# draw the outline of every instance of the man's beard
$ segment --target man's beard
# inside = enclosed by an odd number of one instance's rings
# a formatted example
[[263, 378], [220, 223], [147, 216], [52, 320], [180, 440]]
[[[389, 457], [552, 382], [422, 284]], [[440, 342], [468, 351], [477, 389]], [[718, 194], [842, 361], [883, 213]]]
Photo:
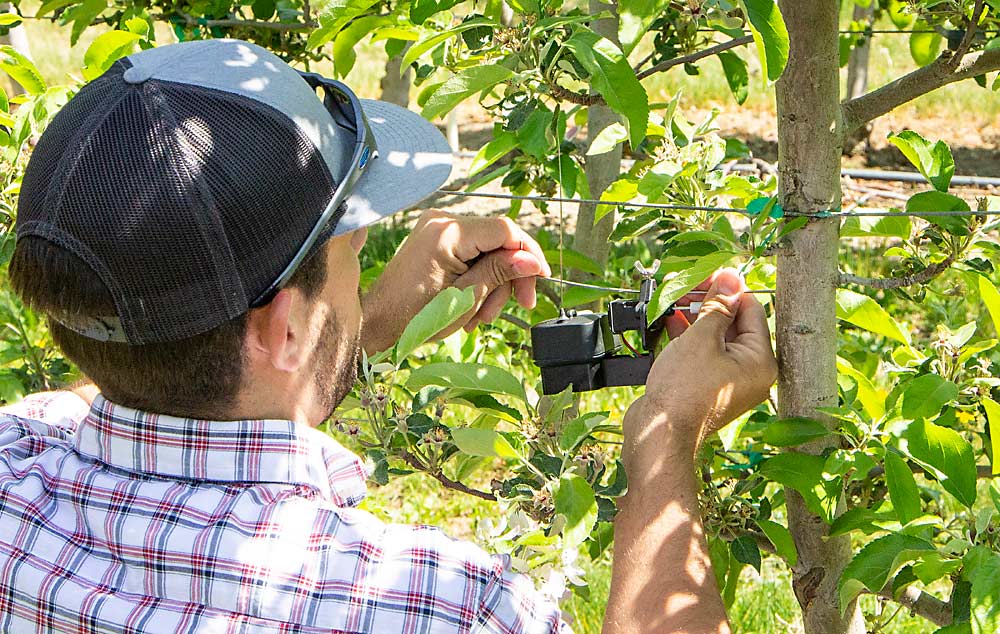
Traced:
[[326, 413], [323, 420], [330, 418], [337, 407], [350, 391], [356, 379], [360, 352], [360, 329], [352, 335], [339, 332], [338, 321], [332, 313], [323, 326], [319, 342], [315, 352], [315, 368], [314, 375], [321, 405]]

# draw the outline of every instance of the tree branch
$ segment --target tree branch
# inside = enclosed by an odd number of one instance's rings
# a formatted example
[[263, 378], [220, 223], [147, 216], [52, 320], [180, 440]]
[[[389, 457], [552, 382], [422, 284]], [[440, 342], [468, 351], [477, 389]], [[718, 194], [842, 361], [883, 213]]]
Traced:
[[493, 494], [471, 488], [459, 482], [450, 479], [443, 475], [440, 471], [432, 472], [422, 462], [409, 452], [403, 451], [400, 455], [406, 463], [416, 469], [432, 476], [447, 488], [474, 496], [489, 501], [495, 502], [496, 498]]
[[[177, 12], [176, 16], [182, 19], [187, 26], [197, 26], [231, 28], [243, 27], [257, 29], [265, 29], [283, 32], [303, 31], [316, 28], [318, 24], [308, 19], [304, 22], [292, 23], [283, 23], [258, 20], [226, 19], [201, 19], [182, 12]], [[165, 14], [157, 14], [156, 18], [162, 21], [170, 21], [173, 16]]]
[[951, 624], [953, 620], [952, 607], [950, 602], [943, 601], [934, 596], [915, 587], [909, 586], [902, 590], [898, 597], [893, 595], [890, 583], [878, 593], [878, 596], [891, 600], [909, 609], [912, 613], [922, 617], [941, 627]]
[[749, 35], [742, 37], [733, 39], [690, 54], [664, 61], [638, 74], [637, 78], [641, 80], [653, 74], [667, 70], [675, 66], [688, 63], [692, 63], [707, 57], [713, 56], [736, 47], [743, 46], [753, 42], [753, 35]]
[[951, 83], [983, 74], [1000, 68], [1000, 48], [990, 50], [985, 50], [963, 56], [957, 66], [950, 66], [953, 57], [943, 55], [932, 63], [911, 72], [882, 87], [856, 98], [844, 102], [841, 107], [843, 124], [842, 131], [846, 136], [866, 123], [887, 113], [895, 108], [936, 89]]
[[979, 21], [985, 8], [985, 0], [976, 0], [971, 18], [967, 26], [962, 40], [949, 60], [949, 65], [953, 68], [957, 66], [961, 60], [969, 50], [971, 46], [978, 27]]
[[[991, 465], [977, 465], [977, 479], [990, 479], [996, 477], [993, 473]], [[869, 470], [866, 475], [866, 479], [870, 480], [882, 475], [885, 473], [884, 467], [878, 466]], [[916, 474], [925, 473], [924, 469], [917, 465], [911, 463], [910, 466], [911, 471]]]
[[910, 275], [893, 278], [869, 278], [841, 272], [839, 276], [839, 286], [854, 284], [882, 290], [900, 288], [925, 283], [936, 277], [949, 268], [954, 261], [955, 256], [951, 255], [941, 262], [929, 265], [924, 269]]
[[[641, 80], [654, 74], [665, 71], [678, 65], [695, 62], [704, 58], [709, 57], [734, 48], [754, 42], [751, 34], [709, 47], [700, 51], [661, 62], [648, 69], [637, 74], [637, 79]], [[606, 103], [600, 94], [588, 94], [575, 91], [562, 87], [551, 81], [548, 85], [551, 95], [558, 99], [579, 105], [588, 106]], [[643, 60], [639, 65], [643, 64], [647, 60]]]

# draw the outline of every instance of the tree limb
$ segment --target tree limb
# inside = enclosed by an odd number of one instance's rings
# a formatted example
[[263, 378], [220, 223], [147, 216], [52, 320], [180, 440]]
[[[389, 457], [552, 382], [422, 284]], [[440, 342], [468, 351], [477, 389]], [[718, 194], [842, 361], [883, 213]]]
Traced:
[[943, 601], [934, 596], [915, 587], [911, 586], [906, 587], [898, 596], [893, 596], [890, 583], [878, 593], [878, 596], [891, 600], [909, 609], [912, 613], [922, 617], [941, 627], [951, 624], [953, 620], [952, 607], [950, 602]]
[[976, 0], [971, 18], [967, 26], [962, 40], [949, 60], [949, 65], [953, 68], [957, 66], [970, 48], [977, 30], [979, 21], [985, 8], [985, 0]]
[[[637, 74], [637, 79], [641, 80], [654, 74], [665, 71], [676, 66], [697, 61], [737, 47], [746, 45], [753, 42], [752, 34], [715, 45], [693, 53], [661, 62], [648, 69]], [[548, 83], [549, 90], [553, 97], [579, 105], [588, 106], [606, 103], [601, 95], [583, 93], [571, 90], [558, 85], [553, 81]], [[643, 60], [640, 65], [647, 61]]]
[[653, 74], [667, 70], [678, 65], [695, 62], [707, 57], [712, 56], [731, 49], [749, 44], [753, 42], [753, 35], [748, 35], [743, 37], [733, 39], [690, 54], [668, 60], [661, 62], [646, 70], [638, 74], [637, 78], [641, 80]]
[[985, 50], [963, 56], [957, 66], [951, 66], [952, 56], [943, 55], [932, 63], [911, 72], [882, 87], [850, 100], [843, 102], [841, 106], [843, 123], [842, 132], [847, 135], [863, 125], [924, 94], [951, 83], [983, 74], [1000, 68], [1000, 48]]
[[[226, 19], [207, 19], [197, 18], [183, 12], [176, 12], [176, 16], [182, 19], [187, 26], [197, 26], [231, 28], [237, 28], [241, 27], [257, 29], [265, 29], [283, 32], [303, 31], [316, 28], [319, 24], [310, 20], [294, 23], [283, 23], [258, 20]], [[156, 18], [162, 21], [170, 21], [173, 16], [165, 14], [157, 14]]]
[[409, 452], [403, 451], [400, 455], [406, 463], [416, 469], [432, 476], [447, 488], [477, 497], [489, 501], [495, 502], [496, 498], [493, 494], [471, 488], [459, 482], [450, 479], [439, 471], [435, 472], [430, 471], [422, 462]]
[[[977, 479], [990, 479], [996, 477], [993, 473], [991, 465], [976, 465]], [[869, 470], [866, 475], [866, 479], [870, 480], [882, 475], [885, 473], [884, 467], [878, 466]], [[923, 468], [918, 465], [910, 463], [910, 469], [914, 474], [926, 473]]]
[[882, 290], [900, 288], [925, 283], [936, 277], [949, 268], [954, 261], [954, 256], [952, 255], [940, 262], [928, 266], [922, 270], [906, 276], [891, 278], [869, 278], [841, 272], [839, 276], [839, 286], [854, 284]]

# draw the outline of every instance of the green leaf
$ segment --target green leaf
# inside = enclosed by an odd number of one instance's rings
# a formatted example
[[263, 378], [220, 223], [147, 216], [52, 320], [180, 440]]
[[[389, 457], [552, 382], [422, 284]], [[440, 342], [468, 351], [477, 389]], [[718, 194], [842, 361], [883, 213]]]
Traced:
[[583, 415], [565, 424], [561, 432], [559, 440], [559, 447], [564, 451], [569, 452], [573, 452], [582, 441], [597, 427], [607, 421], [607, 415], [602, 412], [592, 412]]
[[473, 159], [469, 169], [469, 177], [474, 176], [482, 171], [516, 148], [518, 143], [517, 136], [510, 132], [501, 130], [495, 136], [491, 141], [481, 147]]
[[749, 78], [746, 64], [739, 55], [731, 51], [725, 51], [718, 54], [728, 85], [738, 105], [742, 105], [748, 97], [748, 90]]
[[963, 236], [968, 234], [968, 218], [961, 216], [929, 215], [920, 215], [920, 212], [954, 211], [965, 212], [971, 211], [967, 201], [951, 194], [935, 191], [928, 191], [916, 194], [907, 201], [906, 208], [908, 212], [914, 213], [931, 223], [940, 227], [951, 234]]
[[759, 548], [754, 538], [748, 535], [742, 535], [732, 541], [731, 548], [733, 556], [738, 562], [753, 566], [760, 574], [761, 566], [761, 556]]
[[933, 62], [938, 56], [942, 45], [943, 39], [941, 35], [932, 31], [927, 23], [919, 19], [914, 26], [914, 31], [922, 31], [910, 33], [909, 46], [911, 56], [918, 66], [925, 66]]
[[469, 428], [451, 428], [452, 440], [462, 453], [473, 456], [486, 457], [498, 457], [506, 459], [521, 459], [520, 455], [503, 435], [492, 429]]
[[600, 94], [611, 109], [625, 117], [633, 149], [638, 147], [645, 136], [649, 111], [647, 94], [621, 50], [610, 41], [585, 28], [581, 28], [565, 41], [564, 46], [570, 50], [588, 73], [592, 87]]
[[601, 265], [591, 258], [584, 254], [569, 248], [563, 248], [562, 250], [556, 249], [544, 250], [543, 253], [547, 262], [553, 270], [557, 269], [560, 265], [565, 268], [574, 268], [584, 272], [592, 274], [596, 276], [603, 276], [606, 271]]
[[797, 563], [797, 550], [790, 532], [786, 527], [771, 520], [757, 520], [757, 523], [761, 530], [768, 538], [774, 546], [777, 554], [784, 559], [789, 566], [795, 566]]
[[892, 451], [886, 451], [885, 462], [885, 476], [890, 498], [897, 517], [901, 524], [905, 525], [922, 514], [922, 507], [919, 492], [912, 471], [904, 460]]
[[353, 69], [356, 60], [355, 47], [363, 38], [371, 33], [378, 26], [390, 23], [389, 19], [382, 15], [360, 17], [351, 22], [349, 26], [341, 30], [336, 36], [333, 43], [333, 53], [334, 71], [338, 77], [343, 78]]
[[407, 50], [401, 62], [401, 71], [403, 72], [418, 58], [426, 52], [434, 48], [443, 42], [467, 30], [485, 26], [496, 27], [498, 23], [483, 17], [465, 21], [458, 25], [442, 32], [436, 32], [429, 37], [416, 43]]
[[626, 54], [630, 54], [651, 25], [670, 4], [667, 0], [620, 0], [618, 4], [618, 12], [620, 16], [619, 39]]
[[885, 394], [875, 386], [867, 376], [853, 368], [845, 361], [838, 358], [837, 363], [838, 372], [851, 378], [857, 386], [857, 399], [861, 402], [864, 412], [874, 420], [880, 420], [885, 414]]
[[909, 4], [903, 0], [888, 0], [888, 5], [887, 12], [894, 26], [898, 29], [907, 29], [913, 23], [914, 19], [913, 14], [909, 12]]
[[839, 584], [840, 607], [843, 612], [853, 599], [866, 588], [873, 593], [879, 592], [890, 578], [905, 564], [911, 561], [924, 551], [934, 551], [934, 546], [925, 540], [905, 534], [889, 534], [872, 541], [861, 550], [844, 569]]
[[497, 367], [474, 363], [439, 362], [428, 364], [412, 370], [408, 382], [409, 388], [416, 389], [429, 385], [483, 392], [507, 394], [525, 402], [526, 398], [523, 386], [519, 380], [505, 370]]
[[772, 0], [741, 0], [760, 58], [762, 70], [769, 81], [776, 81], [781, 75], [787, 62], [789, 53], [789, 36], [783, 19], [776, 3]]
[[[618, 203], [630, 201], [637, 195], [638, 189], [638, 184], [635, 179], [628, 177], [623, 177], [615, 181], [602, 192], [600, 200], [614, 203]], [[599, 205], [595, 211], [595, 223], [614, 210], [615, 206], [610, 204], [606, 205]]]
[[46, 91], [46, 85], [39, 72], [32, 62], [12, 47], [4, 44], [0, 49], [0, 70], [4, 71], [30, 95], [36, 95]]
[[133, 52], [140, 38], [137, 34], [125, 31], [114, 30], [106, 32], [95, 38], [84, 54], [84, 64], [83, 75], [88, 81], [96, 78], [108, 70], [115, 61]]
[[1000, 404], [987, 397], [982, 397], [982, 403], [986, 412], [990, 437], [992, 454], [992, 475], [1000, 474]]
[[573, 473], [567, 473], [560, 477], [554, 496], [555, 508], [556, 513], [565, 516], [566, 522], [563, 532], [568, 547], [576, 547], [587, 539], [597, 520], [598, 508], [594, 491], [585, 479]]
[[406, 358], [417, 348], [453, 323], [472, 308], [475, 302], [474, 291], [472, 287], [461, 290], [450, 286], [442, 291], [417, 313], [406, 327], [395, 347], [393, 358], [397, 365]]
[[831, 500], [824, 490], [824, 480], [823, 476], [825, 460], [822, 456], [818, 456], [793, 452], [789, 452], [776, 455], [764, 461], [760, 468], [760, 474], [766, 478], [797, 491], [801, 494], [808, 508], [828, 521], [832, 521], [833, 507], [835, 499]]
[[1000, 557], [994, 554], [990, 559], [980, 565], [976, 571], [972, 581], [971, 604], [971, 620], [973, 634], [995, 634], [1000, 631]]
[[462, 0], [413, 0], [410, 9], [410, 18], [413, 23], [417, 25], [421, 25], [430, 17], [436, 13], [450, 9], [457, 5]]
[[514, 73], [509, 69], [501, 65], [492, 64], [471, 67], [464, 69], [444, 82], [430, 97], [423, 109], [422, 114], [426, 119], [433, 119], [450, 111], [462, 101], [473, 94], [489, 89], [511, 77]]
[[944, 488], [963, 504], [970, 507], [974, 504], [977, 494], [976, 486], [977, 472], [974, 453], [971, 444], [955, 431], [932, 423], [919, 418], [910, 424], [903, 435], [907, 445], [906, 450], [915, 460], [931, 468], [930, 472], [938, 478]]
[[912, 230], [912, 224], [908, 215], [901, 213], [878, 217], [866, 216], [857, 216], [845, 218], [841, 228], [841, 237], [894, 237], [906, 240], [910, 237]]
[[996, 333], [1000, 335], [1000, 292], [992, 282], [984, 276], [980, 276], [978, 280], [978, 288], [982, 302], [985, 304], [991, 318]]
[[959, 391], [957, 385], [935, 374], [928, 374], [917, 377], [908, 383], [903, 394], [901, 412], [904, 417], [909, 419], [920, 418], [930, 419], [939, 414], [944, 405], [958, 397]]
[[837, 317], [863, 329], [873, 332], [905, 344], [909, 345], [909, 337], [879, 304], [868, 296], [845, 289], [838, 289], [836, 293], [837, 311]]
[[14, 13], [5, 13], [0, 13], [0, 27], [12, 27], [16, 26], [21, 23], [22, 17]]
[[954, 160], [950, 149], [947, 144], [940, 140], [933, 144], [917, 133], [911, 130], [905, 130], [897, 134], [892, 132], [887, 137], [937, 190], [943, 192], [947, 191], [955, 170]]
[[675, 302], [708, 278], [718, 269], [728, 265], [736, 256], [733, 252], [720, 251], [703, 256], [695, 261], [691, 266], [681, 271], [669, 279], [665, 278], [663, 282], [656, 290], [651, 298], [648, 316], [650, 324], [664, 314]]
[[801, 417], [794, 417], [774, 421], [768, 424], [763, 433], [762, 438], [764, 442], [776, 447], [795, 446], [829, 435], [830, 431], [818, 420]]
[[587, 156], [603, 154], [609, 152], [628, 138], [628, 131], [622, 123], [615, 122], [609, 125], [602, 130], [592, 142], [586, 153]]

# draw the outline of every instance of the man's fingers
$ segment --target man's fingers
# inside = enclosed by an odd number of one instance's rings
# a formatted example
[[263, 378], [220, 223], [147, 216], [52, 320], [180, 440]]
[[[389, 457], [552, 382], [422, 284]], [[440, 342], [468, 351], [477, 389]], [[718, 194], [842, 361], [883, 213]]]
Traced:
[[537, 301], [536, 288], [536, 283], [537, 277], [527, 277], [513, 280], [513, 290], [515, 298], [519, 305], [528, 310], [534, 309]]
[[542, 264], [538, 275], [551, 276], [551, 270], [545, 259], [542, 249], [532, 237], [507, 217], [460, 217], [454, 219], [457, 224], [459, 235], [455, 247], [457, 256], [463, 261], [470, 261], [482, 254], [486, 254], [497, 250], [526, 251]]
[[498, 318], [511, 295], [511, 284], [504, 284], [491, 292], [475, 314], [465, 326], [465, 331], [470, 332], [481, 323], [490, 323]]
[[454, 285], [459, 288], [473, 287], [475, 292], [475, 302], [471, 313], [474, 314], [480, 310], [489, 295], [502, 286], [508, 287], [508, 298], [510, 282], [524, 278], [533, 278], [541, 273], [542, 263], [526, 251], [499, 249], [483, 256], [465, 273], [456, 279]]
[[735, 337], [734, 341], [750, 346], [755, 350], [771, 350], [771, 339], [764, 307], [753, 295], [744, 295], [741, 301], [741, 306], [734, 323]]
[[686, 331], [690, 324], [687, 318], [682, 311], [676, 311], [671, 315], [665, 318], [665, 326], [669, 339], [673, 340], [680, 336]]
[[697, 320], [692, 327], [692, 331], [705, 332], [711, 336], [721, 346], [725, 341], [727, 332], [732, 325], [740, 310], [742, 298], [743, 283], [735, 271], [728, 269], [723, 269], [715, 277], [706, 295]]

